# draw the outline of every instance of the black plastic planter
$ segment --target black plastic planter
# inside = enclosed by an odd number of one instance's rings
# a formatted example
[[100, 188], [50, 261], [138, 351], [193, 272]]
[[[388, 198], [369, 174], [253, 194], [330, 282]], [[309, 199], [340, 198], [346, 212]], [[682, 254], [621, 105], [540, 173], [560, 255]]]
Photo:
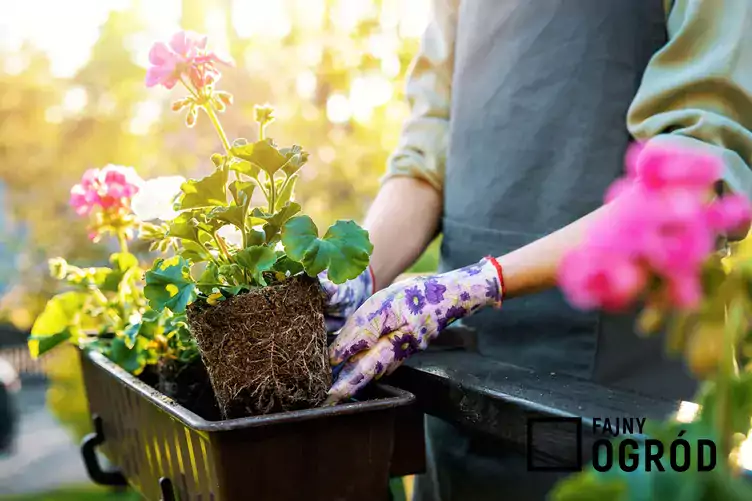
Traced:
[[[96, 431], [82, 443], [82, 454], [92, 480], [104, 485], [123, 485], [127, 482], [148, 500], [245, 501], [383, 501], [388, 498], [388, 477], [420, 473], [424, 466], [422, 417], [413, 407], [414, 395], [386, 385], [372, 385], [371, 393], [362, 400], [336, 406], [222, 421], [207, 421], [163, 395], [117, 366], [99, 353], [82, 353], [83, 376]], [[95, 447], [99, 447], [111, 462], [119, 467], [118, 471], [102, 471], [96, 458]]]

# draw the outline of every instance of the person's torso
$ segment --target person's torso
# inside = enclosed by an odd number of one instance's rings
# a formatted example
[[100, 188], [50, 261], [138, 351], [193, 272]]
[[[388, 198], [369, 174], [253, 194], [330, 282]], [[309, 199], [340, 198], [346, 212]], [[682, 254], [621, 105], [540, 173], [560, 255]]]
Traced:
[[[622, 174], [624, 154], [630, 140], [625, 118], [649, 60], [667, 41], [663, 0], [469, 0], [461, 2], [457, 25], [449, 143], [444, 194], [442, 269], [453, 269], [476, 261], [487, 255], [500, 256], [563, 227], [601, 206], [606, 187]], [[609, 381], [640, 379], [634, 385], [641, 387], [653, 376], [643, 370], [635, 376], [634, 358], [662, 365], [660, 340], [638, 342], [631, 331], [632, 320], [573, 311], [559, 292], [555, 290], [507, 302], [500, 312], [482, 312], [464, 322], [480, 330], [480, 352], [499, 359], [553, 372], [557, 371]]]

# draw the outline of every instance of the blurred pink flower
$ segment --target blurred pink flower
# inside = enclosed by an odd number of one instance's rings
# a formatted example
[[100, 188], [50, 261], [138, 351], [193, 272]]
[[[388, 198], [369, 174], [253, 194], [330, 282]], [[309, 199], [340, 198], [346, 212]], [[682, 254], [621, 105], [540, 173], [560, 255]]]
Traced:
[[672, 276], [683, 273], [694, 274], [699, 272], [699, 267], [713, 250], [715, 242], [715, 235], [707, 223], [707, 207], [697, 195], [684, 191], [655, 194], [643, 200], [643, 210], [650, 215], [650, 223], [643, 228], [643, 253], [646, 260], [659, 275]]
[[618, 311], [628, 306], [641, 293], [647, 282], [647, 271], [634, 260], [619, 254], [616, 254], [595, 246], [583, 246], [571, 252], [564, 258], [559, 270], [559, 281], [561, 288], [574, 306], [586, 310], [602, 308], [608, 311]]
[[648, 190], [684, 189], [705, 194], [720, 177], [722, 170], [721, 158], [696, 148], [680, 147], [672, 145], [647, 143], [628, 158], [634, 165], [628, 169]]
[[749, 201], [746, 197], [739, 195], [727, 195], [711, 204], [708, 210], [708, 223], [713, 230], [721, 232], [731, 232], [746, 228], [752, 219], [752, 208]]
[[630, 305], [647, 285], [651, 276], [657, 278], [674, 305], [680, 307], [695, 307], [702, 298], [701, 269], [703, 263], [713, 251], [718, 233], [745, 228], [752, 219], [752, 208], [746, 197], [731, 195], [711, 203], [712, 188], [721, 174], [722, 165], [720, 159], [701, 149], [649, 143], [631, 145], [625, 157], [626, 176], [614, 182], [604, 196], [610, 210], [602, 219], [594, 222], [582, 244], [563, 259], [559, 269], [560, 286], [574, 306], [584, 309], [601, 308], [608, 310], [618, 310]]
[[152, 66], [148, 68], [146, 78], [147, 87], [162, 85], [171, 90], [183, 75], [187, 75], [195, 87], [199, 89], [217, 81], [221, 75], [216, 66], [217, 63], [230, 65], [231, 61], [222, 58], [213, 52], [206, 52], [207, 37], [188, 31], [181, 31], [173, 35], [168, 45], [162, 42], [155, 43], [149, 52], [149, 59]]
[[687, 273], [664, 277], [670, 301], [676, 307], [689, 309], [694, 308], [700, 304], [702, 297], [702, 286], [699, 272], [697, 273]]
[[129, 207], [131, 198], [138, 192], [143, 181], [141, 179], [132, 167], [126, 167], [114, 165], [108, 165], [101, 169], [90, 169], [85, 172], [80, 183], [71, 188], [70, 204], [80, 216], [91, 213], [96, 207], [106, 210], [119, 209]]

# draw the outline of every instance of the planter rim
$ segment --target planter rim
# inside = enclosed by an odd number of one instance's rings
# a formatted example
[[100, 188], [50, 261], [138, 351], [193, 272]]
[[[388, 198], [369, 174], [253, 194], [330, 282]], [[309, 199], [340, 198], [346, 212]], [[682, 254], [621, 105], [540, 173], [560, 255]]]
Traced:
[[175, 419], [194, 430], [206, 432], [219, 432], [304, 421], [326, 417], [355, 414], [405, 406], [413, 402], [416, 397], [407, 391], [380, 383], [376, 383], [379, 388], [388, 397], [342, 404], [334, 406], [322, 407], [257, 416], [216, 421], [206, 420], [140, 380], [98, 352], [83, 350], [82, 354], [106, 372], [108, 376], [119, 380], [133, 391], [141, 395]]

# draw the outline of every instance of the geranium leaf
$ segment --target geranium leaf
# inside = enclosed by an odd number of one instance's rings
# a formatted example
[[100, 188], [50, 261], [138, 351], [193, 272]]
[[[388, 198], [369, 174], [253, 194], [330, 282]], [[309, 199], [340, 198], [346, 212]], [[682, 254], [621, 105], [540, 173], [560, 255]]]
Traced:
[[196, 290], [194, 282], [191, 277], [188, 262], [180, 256], [175, 256], [168, 259], [160, 258], [156, 260], [151, 270], [146, 272], [144, 294], [148, 301], [151, 308], [157, 311], [161, 311], [166, 307], [176, 313], [182, 313], [186, 308], [196, 297]]
[[241, 207], [249, 205], [256, 185], [252, 182], [245, 182], [236, 180], [229, 184], [229, 190], [231, 193], [236, 205]]
[[287, 161], [282, 168], [286, 175], [290, 176], [296, 172], [307, 162], [309, 154], [298, 145], [294, 145], [289, 148], [280, 148], [280, 153], [284, 155]]
[[265, 246], [250, 246], [237, 253], [235, 257], [237, 263], [250, 273], [258, 285], [266, 286], [266, 283], [261, 272], [271, 270], [276, 261], [277, 257], [273, 249]]
[[285, 182], [283, 182], [282, 188], [277, 195], [277, 199], [275, 203], [276, 209], [279, 210], [285, 206], [291, 199], [294, 189], [296, 183], [298, 179], [298, 174], [294, 174]]
[[357, 277], [368, 266], [370, 253], [373, 247], [368, 238], [368, 233], [352, 221], [338, 221], [328, 229], [323, 238], [318, 238], [318, 230], [309, 216], [296, 216], [285, 223], [282, 229], [282, 243], [287, 254], [290, 258], [301, 263], [308, 275], [314, 276], [323, 271], [328, 269], [328, 277], [336, 285]]
[[276, 261], [272, 269], [274, 271], [282, 273], [286, 275], [292, 276], [304, 271], [303, 265], [300, 263], [289, 258], [288, 256], [282, 255]]
[[258, 178], [260, 171], [261, 170], [259, 166], [247, 161], [235, 157], [229, 165], [229, 169], [242, 174], [246, 175], [255, 179]]
[[185, 182], [181, 187], [182, 195], [180, 201], [180, 209], [183, 210], [189, 209], [227, 205], [226, 186], [228, 179], [228, 171], [222, 168], [216, 170], [211, 174], [199, 180], [190, 180]]
[[252, 212], [252, 217], [265, 222], [263, 228], [267, 243], [272, 243], [279, 233], [283, 225], [295, 215], [301, 211], [301, 206], [295, 202], [292, 202], [287, 204], [279, 210], [273, 214], [264, 213], [260, 208], [255, 208]]
[[179, 215], [171, 222], [167, 233], [169, 237], [192, 241], [200, 244], [198, 230], [196, 226], [191, 223], [193, 216], [193, 212], [189, 211], [188, 212], [184, 212]]
[[199, 277], [197, 287], [202, 294], [208, 295], [213, 291], [211, 290], [220, 283], [219, 272], [217, 265], [213, 262], [209, 262]]
[[226, 207], [215, 207], [206, 215], [207, 221], [218, 221], [235, 225], [238, 228], [242, 228], [244, 224], [245, 207], [235, 205], [231, 205]]
[[71, 329], [78, 327], [83, 310], [88, 298], [87, 293], [75, 291], [68, 291], [57, 295], [50, 299], [42, 312], [37, 318], [32, 327], [28, 344], [31, 355], [34, 359], [74, 336]]
[[209, 259], [209, 255], [204, 247], [193, 241], [189, 240], [182, 241], [182, 249], [179, 254], [185, 259], [193, 263], [197, 263], [205, 261]]
[[137, 375], [141, 373], [146, 364], [147, 353], [144, 344], [147, 341], [140, 337], [132, 346], [129, 346], [124, 337], [119, 336], [113, 339], [110, 349], [109, 357], [113, 362], [132, 374]]
[[234, 156], [257, 166], [269, 174], [272, 175], [285, 165], [288, 160], [276, 147], [271, 139], [266, 139], [253, 143], [234, 145], [231, 151]]

